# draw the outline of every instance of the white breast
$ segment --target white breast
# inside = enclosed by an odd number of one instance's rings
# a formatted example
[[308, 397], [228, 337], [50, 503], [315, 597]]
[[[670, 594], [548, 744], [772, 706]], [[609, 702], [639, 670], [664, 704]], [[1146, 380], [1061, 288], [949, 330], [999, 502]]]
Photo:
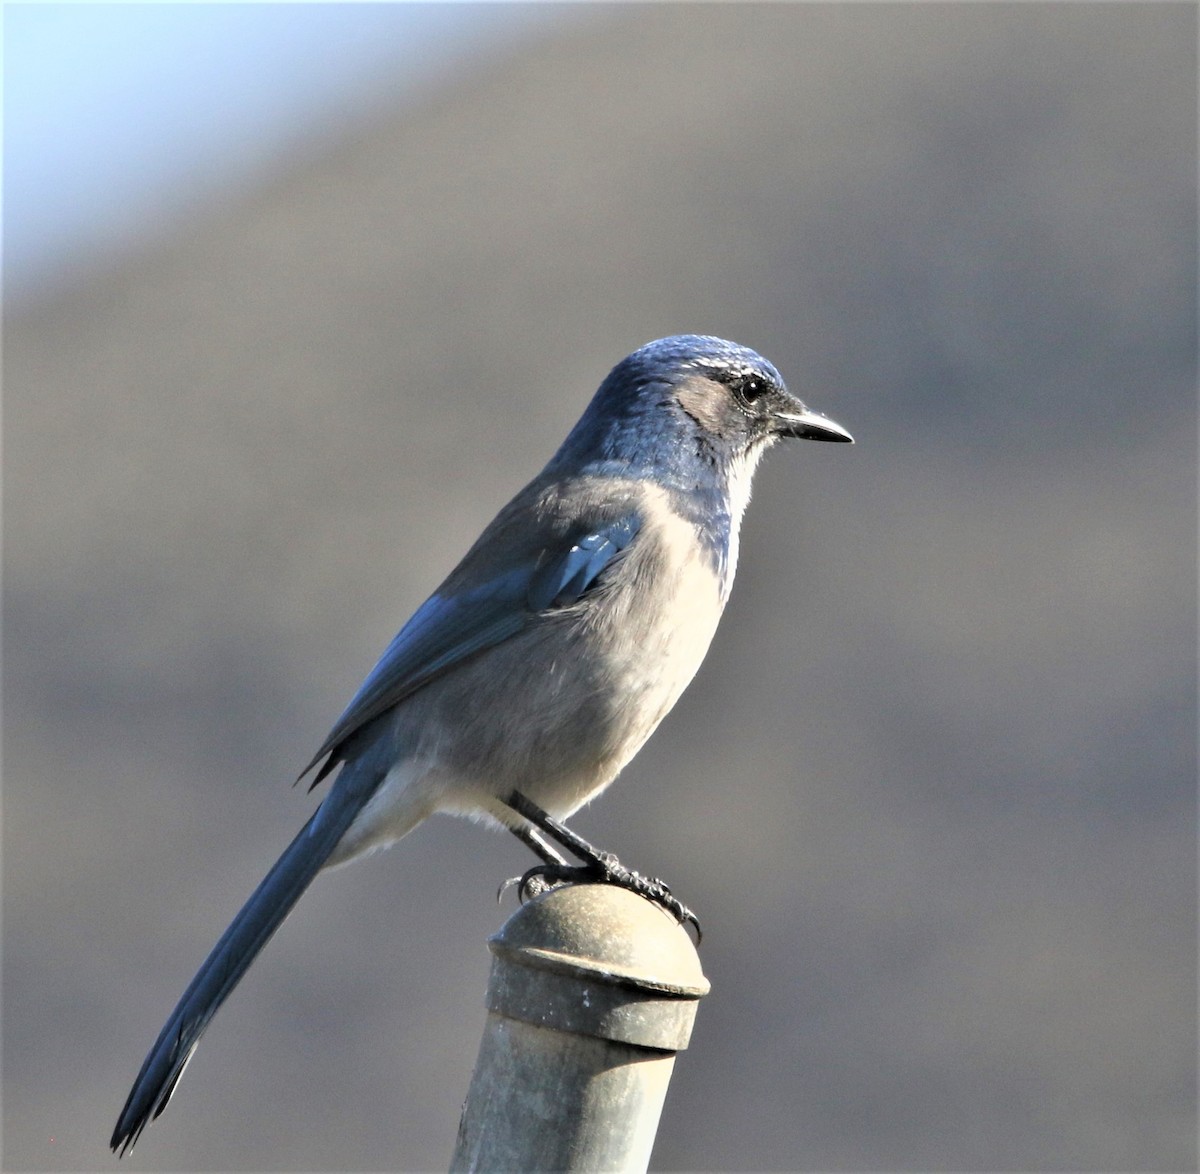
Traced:
[[671, 512], [666, 493], [647, 490], [642, 529], [621, 579], [620, 596], [605, 612], [604, 622], [612, 626], [607, 643], [612, 650], [615, 681], [627, 718], [624, 762], [633, 756], [673, 706], [700, 666], [714, 634], [726, 601], [722, 580], [698, 540], [694, 526]]

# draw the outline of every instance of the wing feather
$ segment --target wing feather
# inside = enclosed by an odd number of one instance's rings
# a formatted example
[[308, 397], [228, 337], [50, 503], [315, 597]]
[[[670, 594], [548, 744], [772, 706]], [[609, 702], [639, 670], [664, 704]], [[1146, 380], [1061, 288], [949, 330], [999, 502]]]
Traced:
[[330, 756], [313, 781], [315, 787], [340, 760], [336, 751], [355, 732], [446, 671], [521, 632], [549, 612], [580, 601], [596, 584], [602, 573], [632, 542], [641, 526], [638, 514], [630, 514], [583, 534], [565, 548], [545, 549], [536, 560], [497, 576], [475, 588], [448, 596], [436, 593], [424, 603], [390, 643], [300, 777], [312, 770], [325, 756]]

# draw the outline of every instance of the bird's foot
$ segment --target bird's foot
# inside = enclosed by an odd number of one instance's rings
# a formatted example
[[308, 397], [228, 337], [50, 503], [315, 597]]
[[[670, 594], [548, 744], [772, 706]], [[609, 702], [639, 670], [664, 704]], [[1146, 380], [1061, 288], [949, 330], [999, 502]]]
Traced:
[[657, 878], [648, 878], [626, 867], [612, 853], [598, 852], [595, 858], [582, 865], [546, 863], [532, 867], [521, 877], [506, 882], [501, 891], [515, 883], [519, 900], [523, 903], [562, 884], [585, 883], [610, 884], [630, 891], [660, 906], [681, 924], [694, 927], [697, 945], [702, 937], [701, 926], [695, 913], [675, 897], [666, 883]]
[[[615, 855], [597, 848], [543, 810], [518, 791], [513, 791], [504, 803], [529, 823], [513, 826], [514, 833], [540, 856], [544, 863], [529, 870], [518, 880], [506, 882], [501, 888], [500, 895], [512, 884], [516, 883], [519, 899], [523, 902], [560, 884], [579, 883], [603, 883], [621, 887], [657, 904], [682, 924], [694, 927], [697, 945], [703, 934], [697, 916], [673, 895], [668, 885], [656, 878], [648, 878], [622, 865]], [[570, 865], [559, 851], [559, 847], [584, 862], [579, 865]]]
[[502, 902], [506, 893], [512, 888], [516, 887], [519, 903], [523, 904], [566, 882], [548, 880], [537, 874], [541, 871], [535, 866], [522, 876], [509, 877], [501, 883], [496, 893], [497, 903]]

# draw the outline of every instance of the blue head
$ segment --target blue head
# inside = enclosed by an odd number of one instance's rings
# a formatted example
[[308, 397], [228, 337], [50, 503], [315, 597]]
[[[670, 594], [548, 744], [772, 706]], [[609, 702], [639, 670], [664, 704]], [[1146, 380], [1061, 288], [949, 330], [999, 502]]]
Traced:
[[850, 442], [850, 435], [834, 423], [812, 413], [788, 391], [777, 369], [751, 349], [716, 337], [679, 334], [648, 343], [619, 362], [604, 380], [585, 412], [556, 455], [553, 464], [653, 479], [666, 487], [688, 491], [704, 486], [737, 492], [730, 480], [748, 480], [762, 452], [779, 438], [791, 437]]

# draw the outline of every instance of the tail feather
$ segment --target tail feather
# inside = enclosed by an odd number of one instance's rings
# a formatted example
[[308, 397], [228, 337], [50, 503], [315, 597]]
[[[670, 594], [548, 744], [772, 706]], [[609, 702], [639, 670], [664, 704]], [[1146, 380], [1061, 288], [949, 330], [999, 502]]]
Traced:
[[208, 1023], [327, 860], [361, 808], [358, 804], [330, 802], [332, 795], [300, 831], [234, 919], [187, 988], [147, 1056], [120, 1115], [110, 1145], [121, 1156], [131, 1149], [148, 1123], [163, 1112]]

